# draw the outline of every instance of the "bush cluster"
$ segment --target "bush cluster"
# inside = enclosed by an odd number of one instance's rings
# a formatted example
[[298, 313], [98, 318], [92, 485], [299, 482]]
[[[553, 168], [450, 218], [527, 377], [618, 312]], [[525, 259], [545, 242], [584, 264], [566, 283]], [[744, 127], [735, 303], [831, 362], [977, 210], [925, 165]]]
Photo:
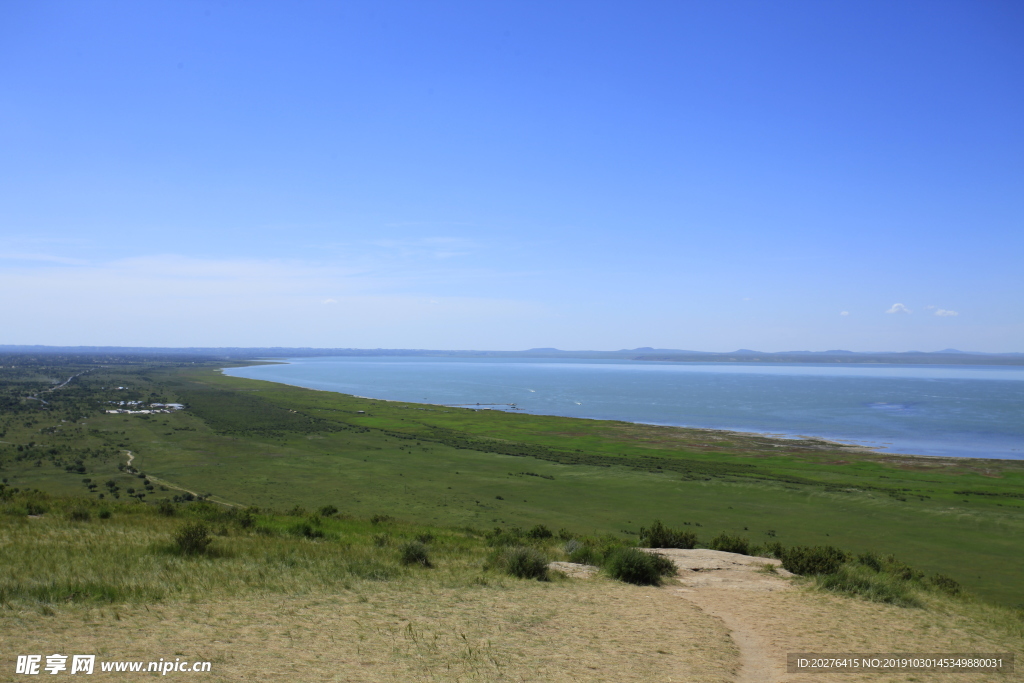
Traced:
[[88, 521], [92, 518], [89, 510], [83, 507], [75, 507], [69, 511], [68, 516], [69, 520], [74, 521]]
[[515, 546], [502, 549], [492, 558], [492, 564], [501, 569], [506, 573], [517, 578], [539, 580], [544, 581], [548, 580], [547, 557], [538, 550], [527, 546]]
[[841, 566], [849, 560], [850, 556], [840, 549], [830, 546], [817, 546], [813, 547], [801, 546], [795, 546], [782, 551], [782, 568], [795, 574], [803, 575], [835, 574]]
[[324, 538], [325, 534], [322, 530], [314, 526], [309, 521], [304, 521], [296, 524], [291, 527], [291, 532], [295, 535], [310, 539], [317, 539]]
[[750, 546], [748, 539], [723, 532], [713, 538], [709, 544], [710, 549], [746, 555], [749, 554]]
[[612, 578], [637, 585], [660, 585], [662, 577], [676, 575], [676, 567], [671, 561], [660, 555], [644, 552], [632, 547], [622, 547], [612, 550], [605, 559], [603, 566], [604, 571]]
[[591, 545], [582, 545], [577, 543], [568, 553], [570, 561], [576, 563], [581, 564], [598, 566], [602, 563], [604, 558], [598, 550]]
[[212, 540], [209, 535], [209, 530], [205, 523], [199, 521], [188, 523], [179, 528], [174, 537], [175, 544], [180, 552], [187, 555], [197, 555], [205, 553]]
[[403, 565], [419, 565], [425, 567], [432, 567], [426, 545], [422, 541], [415, 540], [402, 544], [400, 551], [400, 560]]
[[695, 532], [676, 530], [665, 527], [660, 520], [656, 520], [649, 528], [641, 528], [639, 536], [642, 545], [651, 548], [668, 548], [689, 549], [696, 548], [697, 538]]

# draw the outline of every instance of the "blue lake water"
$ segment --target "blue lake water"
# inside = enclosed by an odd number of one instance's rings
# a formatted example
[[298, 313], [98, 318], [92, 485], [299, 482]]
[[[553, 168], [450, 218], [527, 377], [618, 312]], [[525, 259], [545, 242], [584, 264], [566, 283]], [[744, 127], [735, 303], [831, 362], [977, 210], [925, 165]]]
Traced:
[[876, 447], [883, 451], [943, 456], [1024, 459], [1024, 367], [978, 366], [752, 364], [739, 365], [606, 360], [405, 357], [327, 357], [291, 359], [285, 364], [225, 369], [225, 374], [380, 399], [437, 404], [512, 404], [529, 413], [681, 426], [818, 437]]

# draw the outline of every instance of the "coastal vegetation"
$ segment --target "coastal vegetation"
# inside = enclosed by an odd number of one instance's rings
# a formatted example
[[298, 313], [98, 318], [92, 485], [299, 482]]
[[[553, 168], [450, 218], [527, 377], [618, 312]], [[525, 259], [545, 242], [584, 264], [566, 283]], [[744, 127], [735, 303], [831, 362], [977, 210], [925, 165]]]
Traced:
[[[214, 362], [125, 358], [3, 358], [0, 427], [0, 480], [9, 496], [37, 490], [52, 496], [70, 496], [99, 505], [73, 513], [97, 523], [117, 505], [158, 510], [153, 520], [180, 521], [189, 501], [237, 512], [239, 530], [278, 527], [245, 510], [312, 510], [287, 521], [288, 538], [318, 541], [346, 519], [377, 519], [378, 536], [397, 520], [413, 520], [436, 528], [501, 529], [508, 539], [523, 528], [521, 546], [609, 536], [633, 546], [684, 547], [690, 544], [743, 552], [776, 545], [787, 548], [835, 547], [850, 555], [898, 556], [926, 576], [943, 575], [982, 599], [1009, 606], [1024, 604], [1020, 559], [1024, 554], [1024, 467], [1017, 461], [930, 458], [877, 454], [810, 440], [782, 440], [753, 435], [388, 402], [223, 376]], [[185, 409], [166, 412], [108, 413], [126, 404], [137, 406], [179, 402]], [[26, 514], [48, 514], [46, 497], [18, 498]], [[431, 543], [423, 543], [427, 560], [396, 565], [411, 569], [439, 564]], [[853, 583], [870, 565], [856, 564], [845, 583]], [[412, 537], [381, 546], [397, 553]], [[216, 530], [210, 525], [211, 549], [218, 548]], [[597, 558], [592, 544], [576, 551]]]

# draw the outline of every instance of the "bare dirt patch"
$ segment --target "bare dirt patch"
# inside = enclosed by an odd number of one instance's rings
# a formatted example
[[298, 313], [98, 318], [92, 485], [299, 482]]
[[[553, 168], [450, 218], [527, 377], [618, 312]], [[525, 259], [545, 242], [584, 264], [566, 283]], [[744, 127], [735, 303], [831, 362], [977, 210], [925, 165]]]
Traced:
[[[1020, 652], [1021, 641], [997, 640], [975, 621], [950, 612], [896, 607], [812, 590], [788, 577], [793, 576], [778, 566], [780, 561], [708, 550], [655, 550], [673, 560], [680, 571], [676, 582], [667, 582], [664, 593], [700, 607], [706, 614], [720, 619], [729, 630], [740, 652], [740, 667], [735, 679], [736, 683], [812, 683], [820, 680], [865, 681], [962, 681], [964, 674], [920, 673], [896, 673], [786, 674], [786, 655], [791, 652], [842, 653], [921, 653]], [[1014, 675], [970, 673], [971, 682], [1024, 680], [1019, 670]]]
[[599, 568], [595, 566], [570, 562], [562, 562], [552, 562], [547, 565], [549, 569], [555, 571], [560, 572], [571, 578], [579, 578], [584, 579], [593, 578], [598, 573]]

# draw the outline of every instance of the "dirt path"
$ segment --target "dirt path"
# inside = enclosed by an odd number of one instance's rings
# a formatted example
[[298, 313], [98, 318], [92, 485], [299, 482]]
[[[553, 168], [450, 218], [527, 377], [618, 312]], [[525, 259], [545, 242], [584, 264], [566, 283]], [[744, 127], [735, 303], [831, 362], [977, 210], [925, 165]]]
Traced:
[[664, 549], [655, 551], [673, 560], [679, 570], [678, 582], [682, 587], [669, 587], [672, 592], [702, 609], [706, 613], [721, 620], [729, 630], [734, 641], [740, 652], [741, 667], [736, 679], [737, 683], [775, 683], [781, 680], [785, 672], [780, 664], [785, 663], [785, 653], [774, 652], [759, 632], [758, 623], [745, 613], [744, 606], [761, 593], [792, 590], [792, 584], [784, 578], [792, 575], [781, 568], [778, 560], [703, 549], [687, 550]]
[[[176, 485], [151, 475], [146, 475], [148, 479], [152, 482], [159, 484], [168, 488], [192, 494], [199, 498], [201, 494]], [[223, 500], [215, 500], [211, 498], [207, 500], [230, 507], [245, 507], [240, 504], [230, 502]], [[128, 457], [126, 464], [129, 472], [133, 469], [132, 464], [135, 456], [130, 450], [126, 450]]]
[[[795, 652], [838, 653], [938, 653], [1019, 651], [1019, 640], [996, 642], [981, 634], [977, 626], [951, 613], [899, 607], [806, 589], [788, 578], [794, 576], [782, 569], [778, 560], [700, 549], [692, 550], [652, 550], [673, 560], [679, 571], [675, 583], [668, 583], [663, 590], [668, 595], [685, 600], [724, 623], [740, 653], [740, 667], [734, 680], [738, 683], [816, 683], [833, 679], [831, 675], [786, 672], [787, 653]], [[843, 681], [916, 681], [923, 675], [931, 682], [963, 680], [962, 674], [930, 672], [926, 674], [910, 672], [843, 672]], [[1022, 680], [1021, 672], [1010, 674], [971, 673], [971, 681]]]

